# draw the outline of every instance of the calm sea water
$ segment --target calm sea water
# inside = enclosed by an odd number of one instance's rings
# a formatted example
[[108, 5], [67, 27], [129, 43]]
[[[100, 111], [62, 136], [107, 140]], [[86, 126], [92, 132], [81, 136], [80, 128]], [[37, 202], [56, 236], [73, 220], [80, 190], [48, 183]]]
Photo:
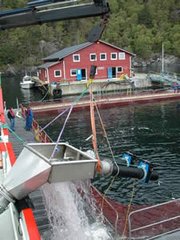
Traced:
[[[180, 108], [177, 108], [179, 101], [174, 102], [140, 105], [136, 106], [134, 105], [120, 108], [102, 109], [100, 111], [112, 150], [116, 160], [119, 163], [123, 163], [119, 156], [126, 151], [131, 151], [138, 155], [140, 159], [151, 161], [159, 175], [159, 181], [146, 184], [139, 182], [136, 184], [135, 191], [134, 203], [143, 204], [149, 204], [162, 202], [170, 200], [173, 198], [180, 198], [180, 112]], [[85, 141], [91, 134], [90, 117], [87, 111], [73, 112], [67, 124], [62, 137], [62, 141], [67, 141], [74, 146], [86, 150], [91, 149], [91, 140]], [[108, 192], [106, 194], [117, 201], [127, 203], [131, 197], [132, 191], [133, 179], [116, 178]], [[103, 136], [103, 132], [97, 115], [96, 118], [98, 146], [101, 159], [106, 158], [112, 158], [105, 138]], [[48, 134], [56, 141], [65, 120], [65, 116], [60, 118], [51, 126], [47, 128]], [[101, 191], [105, 191], [109, 186], [111, 178], [94, 179], [94, 183]], [[38, 119], [43, 127], [54, 117], [48, 118], [44, 119]]]
[[[134, 105], [121, 108], [101, 109], [100, 111], [116, 161], [121, 164], [120, 155], [125, 151], [132, 151], [141, 158], [150, 161], [155, 165], [155, 169], [159, 175], [159, 181], [147, 184], [137, 183], [135, 189], [135, 196], [133, 202], [140, 204], [157, 203], [167, 201], [173, 198], [180, 198], [180, 109], [177, 107], [180, 102], [171, 102], [141, 105], [136, 106]], [[91, 141], [85, 141], [91, 134], [91, 129], [89, 112], [85, 111], [72, 113], [62, 137], [62, 141], [67, 141], [76, 147], [87, 150], [91, 148]], [[7, 107], [11, 106], [16, 107], [16, 102], [18, 98], [19, 103], [27, 103], [31, 101], [40, 101], [42, 98], [41, 94], [33, 90], [24, 90], [20, 89], [19, 84], [22, 77], [10, 77], [6, 78], [2, 77], [2, 83], [4, 99], [7, 103]], [[133, 179], [116, 178], [107, 194], [109, 196], [118, 201], [127, 203], [131, 196], [133, 183]], [[98, 146], [101, 158], [111, 158], [111, 156], [106, 140], [103, 136], [103, 132], [98, 117], [96, 116]], [[65, 119], [65, 115], [47, 128], [48, 134], [56, 141]], [[111, 178], [94, 179], [94, 183], [101, 191], [105, 191], [109, 186]], [[48, 116], [44, 119], [38, 119], [42, 127], [56, 116]]]
[[2, 75], [1, 79], [2, 84], [3, 94], [4, 101], [6, 101], [6, 105], [8, 109], [10, 107], [17, 108], [17, 101], [20, 103], [27, 104], [32, 101], [40, 101], [42, 98], [42, 96], [38, 90], [34, 89], [21, 89], [20, 86], [20, 81], [22, 81], [22, 76], [4, 76]]

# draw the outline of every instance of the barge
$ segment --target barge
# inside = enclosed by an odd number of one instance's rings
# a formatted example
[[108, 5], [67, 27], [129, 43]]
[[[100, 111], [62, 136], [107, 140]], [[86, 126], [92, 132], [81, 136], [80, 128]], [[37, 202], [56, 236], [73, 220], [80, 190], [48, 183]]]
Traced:
[[[96, 99], [96, 103], [99, 107], [104, 108], [120, 106], [124, 106], [136, 104], [141, 104], [154, 102], [165, 101], [174, 101], [180, 99], [180, 92], [174, 92], [171, 90], [167, 91], [157, 91], [159, 92], [153, 91], [142, 92], [140, 93], [135, 95], [128, 91], [126, 95], [117, 94], [115, 95], [105, 95], [97, 96]], [[57, 100], [52, 101], [40, 102], [33, 102], [30, 104], [33, 111], [35, 115], [37, 115], [46, 114], [47, 112], [56, 113], [69, 107], [73, 104], [76, 99], [72, 97], [70, 98], [65, 98]], [[85, 96], [79, 100], [73, 107], [74, 111], [77, 111], [83, 109], [89, 109], [89, 98]]]

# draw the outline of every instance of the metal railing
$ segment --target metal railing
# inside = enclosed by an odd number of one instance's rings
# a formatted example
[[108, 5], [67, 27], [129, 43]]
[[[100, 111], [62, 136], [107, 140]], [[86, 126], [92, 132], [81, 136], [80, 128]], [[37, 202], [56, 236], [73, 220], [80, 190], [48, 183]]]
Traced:
[[[180, 199], [177, 199], [167, 202], [155, 205], [141, 209], [136, 210], [131, 212], [128, 217], [129, 233], [129, 240], [134, 239], [138, 237], [144, 239], [148, 239], [148, 240], [157, 238], [158, 237], [166, 235], [177, 231], [180, 229]], [[133, 224], [135, 225], [133, 228]]]
[[[40, 126], [37, 121], [33, 118], [32, 126], [34, 133], [34, 137], [37, 142], [47, 143], [49, 142], [53, 142], [53, 141], [50, 137]], [[21, 114], [24, 119], [26, 115], [26, 109], [27, 111], [26, 107], [24, 107], [21, 103]]]

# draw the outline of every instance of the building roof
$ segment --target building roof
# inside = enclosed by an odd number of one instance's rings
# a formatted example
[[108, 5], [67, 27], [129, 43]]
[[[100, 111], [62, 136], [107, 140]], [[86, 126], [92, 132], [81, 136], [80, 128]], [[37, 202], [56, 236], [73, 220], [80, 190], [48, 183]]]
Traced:
[[114, 45], [101, 40], [98, 41], [112, 47], [124, 52], [127, 53], [132, 56], [136, 56], [136, 54], [130, 52], [124, 49], [118, 47]]
[[[45, 61], [49, 61], [53, 62], [58, 61], [62, 59], [67, 56], [72, 54], [89, 46], [95, 43], [90, 42], [86, 42], [81, 44], [65, 48], [45, 58], [42, 59]], [[114, 45], [113, 45], [101, 40], [98, 41], [112, 47], [124, 52], [125, 52], [133, 56], [134, 56], [136, 55], [125, 50]]]
[[65, 57], [78, 51], [91, 45], [93, 43], [89, 42], [87, 42], [77, 45], [65, 48], [45, 58], [42, 59], [45, 61], [57, 61], [64, 58]]
[[54, 65], [58, 63], [57, 61], [55, 62], [47, 62], [37, 67], [40, 69], [43, 68], [49, 68], [49, 67]]

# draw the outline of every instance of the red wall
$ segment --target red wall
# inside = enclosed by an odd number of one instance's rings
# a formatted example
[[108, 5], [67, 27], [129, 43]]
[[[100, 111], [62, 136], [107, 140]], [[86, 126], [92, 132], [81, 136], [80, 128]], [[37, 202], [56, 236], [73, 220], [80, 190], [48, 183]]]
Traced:
[[[119, 78], [121, 74], [126, 74], [130, 76], [131, 59], [131, 55], [130, 54], [125, 52], [125, 60], [111, 60], [111, 54], [112, 52], [116, 52], [118, 57], [119, 53], [120, 52], [124, 52], [117, 49], [105, 44], [106, 43], [97, 42], [79, 51], [75, 52], [75, 54], [80, 54], [80, 62], [73, 62], [73, 54], [68, 56], [64, 58], [64, 60], [59, 63], [49, 67], [49, 76], [50, 82], [57, 81], [55, 82], [66, 80], [71, 81], [76, 80], [76, 76], [70, 76], [70, 69], [86, 69], [86, 75], [87, 79], [89, 78], [90, 70], [91, 65], [96, 65], [97, 67], [97, 75], [95, 75], [95, 79], [107, 79], [108, 77], [108, 68], [111, 67], [121, 67], [123, 68], [123, 72], [119, 73], [117, 73], [117, 78]], [[97, 57], [97, 61], [90, 61], [90, 53], [96, 53]], [[106, 53], [107, 55], [107, 60], [103, 61], [100, 61], [100, 53]], [[60, 77], [54, 77], [54, 70], [61, 70], [62, 76]], [[40, 79], [44, 81], [44, 76], [43, 71], [41, 75], [40, 73]], [[64, 72], [64, 68], [65, 70], [65, 75]]]

